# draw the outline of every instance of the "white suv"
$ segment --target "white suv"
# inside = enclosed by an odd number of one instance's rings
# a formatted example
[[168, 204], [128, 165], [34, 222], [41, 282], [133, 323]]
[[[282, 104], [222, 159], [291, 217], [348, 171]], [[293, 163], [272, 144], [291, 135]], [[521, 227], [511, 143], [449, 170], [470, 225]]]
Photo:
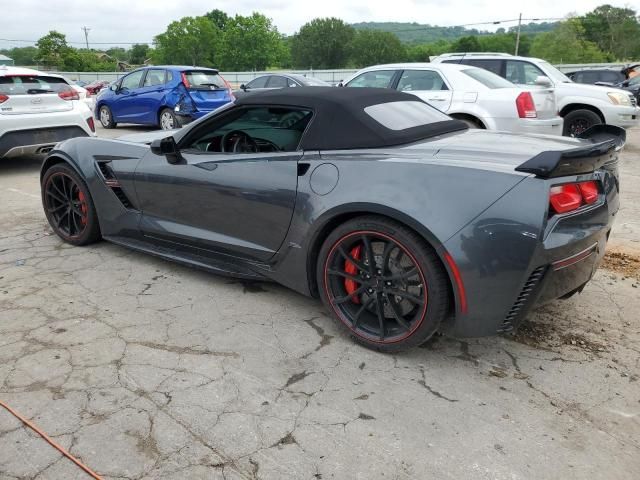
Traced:
[[464, 64], [483, 68], [497, 74], [518, 85], [525, 85], [530, 88], [540, 83], [540, 77], [547, 77], [549, 86], [554, 86], [559, 112], [564, 119], [564, 135], [574, 136], [596, 124], [605, 123], [625, 128], [635, 127], [640, 119], [640, 112], [635, 97], [625, 90], [608, 87], [575, 83], [548, 62], [535, 58], [515, 56], [503, 53], [454, 53], [441, 55], [432, 59], [432, 63]]
[[60, 76], [17, 67], [0, 67], [0, 158], [28, 155], [42, 155], [47, 153], [60, 141], [79, 136], [95, 136], [95, 127], [91, 111], [85, 103], [79, 99], [78, 93]]

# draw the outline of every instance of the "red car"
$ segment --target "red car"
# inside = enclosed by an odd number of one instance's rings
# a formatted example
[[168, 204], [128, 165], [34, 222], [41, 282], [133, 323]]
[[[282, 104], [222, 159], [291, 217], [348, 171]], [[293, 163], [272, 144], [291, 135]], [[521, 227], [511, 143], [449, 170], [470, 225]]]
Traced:
[[98, 80], [83, 86], [87, 90], [87, 94], [94, 95], [98, 94], [101, 89], [107, 87], [110, 83], [109, 81], [103, 80]]

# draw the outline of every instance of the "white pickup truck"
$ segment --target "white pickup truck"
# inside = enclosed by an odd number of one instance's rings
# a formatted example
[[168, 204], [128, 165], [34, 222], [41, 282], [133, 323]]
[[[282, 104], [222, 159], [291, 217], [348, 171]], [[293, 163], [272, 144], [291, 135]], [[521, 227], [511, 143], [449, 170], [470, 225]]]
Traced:
[[629, 92], [617, 88], [575, 83], [556, 68], [544, 60], [501, 53], [452, 53], [441, 55], [432, 59], [433, 63], [465, 64], [487, 69], [518, 85], [554, 86], [560, 116], [564, 118], [564, 135], [575, 136], [596, 124], [604, 123], [626, 128], [638, 125], [640, 114], [636, 98]]

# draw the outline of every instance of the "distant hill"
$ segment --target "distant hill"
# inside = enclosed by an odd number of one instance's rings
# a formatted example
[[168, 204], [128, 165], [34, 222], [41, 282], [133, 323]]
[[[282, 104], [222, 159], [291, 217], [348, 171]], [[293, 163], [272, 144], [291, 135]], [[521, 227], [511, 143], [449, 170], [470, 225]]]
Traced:
[[[439, 40], [453, 40], [470, 35], [474, 36], [492, 34], [492, 32], [475, 29], [469, 29], [462, 27], [443, 27], [426, 24], [403, 22], [359, 22], [351, 25], [357, 29], [366, 29], [379, 30], [394, 33], [402, 42], [416, 44], [435, 42]], [[521, 32], [531, 34], [546, 32], [554, 29], [558, 23], [556, 22], [550, 23], [544, 22], [542, 23], [535, 23], [523, 24], [521, 28]], [[510, 31], [515, 31], [517, 27], [511, 27], [507, 30], [503, 28], [498, 30], [498, 33], [504, 33]]]

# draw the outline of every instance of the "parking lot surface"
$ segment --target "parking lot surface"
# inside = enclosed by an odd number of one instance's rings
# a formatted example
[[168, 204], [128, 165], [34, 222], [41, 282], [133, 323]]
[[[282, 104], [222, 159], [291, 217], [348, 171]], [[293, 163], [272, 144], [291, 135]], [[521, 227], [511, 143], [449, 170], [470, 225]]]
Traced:
[[[12, 159], [0, 164], [0, 399], [24, 415], [105, 479], [595, 479], [637, 479], [640, 471], [640, 263], [640, 130], [633, 130], [621, 160], [622, 205], [604, 265], [581, 295], [552, 303], [534, 312], [516, 336], [461, 340], [442, 336], [408, 353], [393, 355], [375, 353], [357, 346], [340, 332], [318, 302], [273, 284], [249, 284], [209, 275], [103, 242], [83, 249], [71, 247], [52, 234], [40, 206], [38, 160]], [[83, 479], [88, 475], [0, 407], [0, 479]], [[113, 136], [144, 129], [117, 129], [99, 134]]]

